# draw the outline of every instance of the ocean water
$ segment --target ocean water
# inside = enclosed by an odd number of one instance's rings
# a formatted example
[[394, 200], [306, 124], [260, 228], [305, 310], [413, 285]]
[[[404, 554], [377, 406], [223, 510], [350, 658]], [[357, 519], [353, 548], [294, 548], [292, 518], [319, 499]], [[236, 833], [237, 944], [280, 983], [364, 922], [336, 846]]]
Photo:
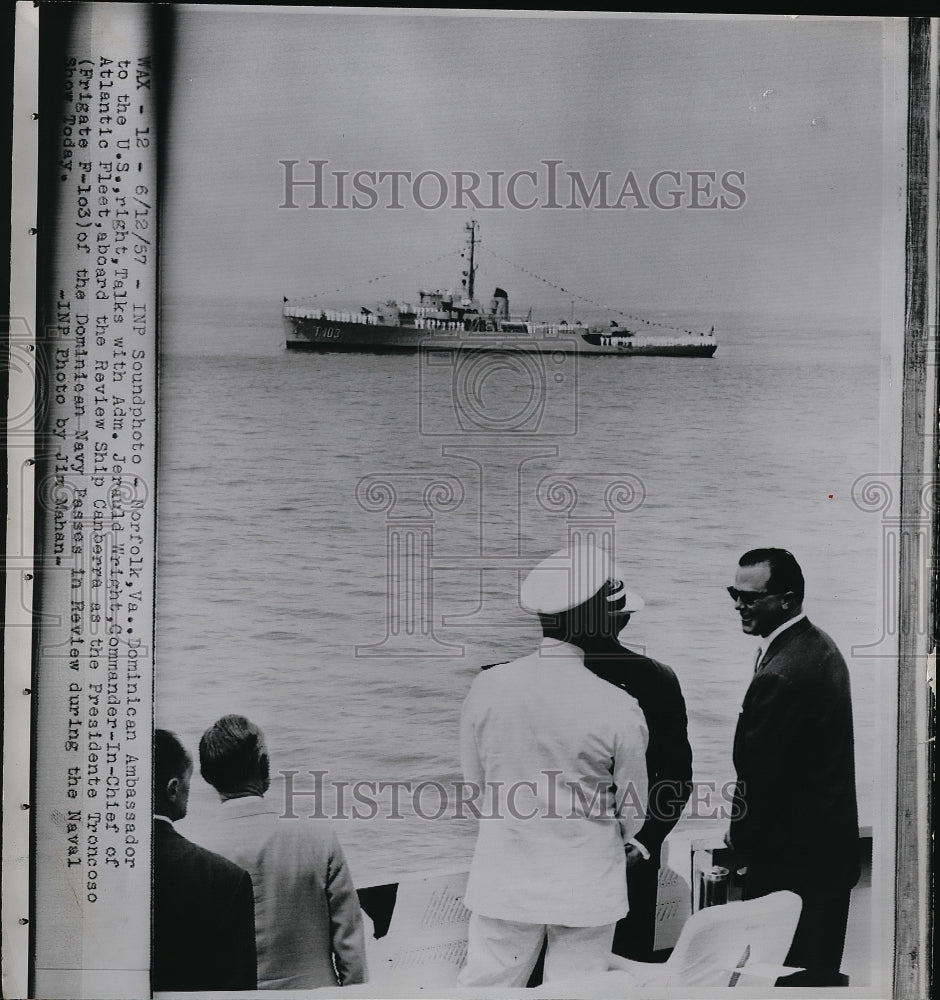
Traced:
[[[885, 748], [878, 707], [890, 694], [891, 660], [858, 654], [882, 639], [881, 583], [886, 574], [880, 517], [854, 503], [851, 489], [859, 476], [880, 474], [880, 335], [875, 329], [790, 328], [762, 317], [739, 317], [719, 327], [719, 351], [713, 359], [543, 357], [539, 362], [478, 360], [476, 371], [456, 369], [465, 360], [446, 357], [435, 364], [413, 355], [295, 354], [284, 351], [278, 303], [176, 310], [167, 326], [160, 370], [156, 725], [176, 730], [194, 753], [202, 731], [225, 712], [245, 713], [266, 731], [274, 772], [296, 770], [296, 789], [313, 788], [309, 770], [327, 772], [329, 782], [429, 782], [418, 804], [402, 791], [397, 818], [388, 818], [390, 798], [379, 794], [379, 816], [344, 820], [338, 829], [359, 885], [405, 872], [467, 863], [476, 831], [470, 819], [439, 818], [437, 785], [459, 777], [458, 724], [461, 701], [480, 665], [523, 655], [539, 641], [537, 623], [514, 602], [520, 572], [563, 544], [571, 527], [612, 530], [625, 579], [648, 601], [621, 639], [674, 667], [687, 700], [696, 780], [717, 793], [682, 824], [713, 823], [707, 814], [732, 776], [731, 739], [757, 645], [741, 631], [726, 591], [741, 552], [756, 545], [783, 545], [796, 553], [807, 578], [806, 612], [839, 643], [850, 665], [855, 706], [861, 823], [879, 823], [878, 773]], [[433, 630], [429, 633], [390, 635], [389, 600], [410, 592]], [[212, 790], [195, 776], [184, 832], [197, 840], [216, 803]], [[406, 528], [423, 540], [426, 578], [409, 579], [393, 545]], [[313, 808], [307, 797], [294, 800], [301, 817]], [[336, 805], [332, 792], [321, 803], [328, 815]], [[278, 778], [268, 795], [284, 798]]]

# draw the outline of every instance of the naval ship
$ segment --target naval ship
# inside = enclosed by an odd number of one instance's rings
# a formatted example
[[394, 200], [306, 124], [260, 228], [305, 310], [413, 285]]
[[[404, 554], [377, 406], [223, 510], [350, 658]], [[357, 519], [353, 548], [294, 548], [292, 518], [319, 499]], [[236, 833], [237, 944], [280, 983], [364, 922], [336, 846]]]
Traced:
[[613, 321], [605, 325], [582, 326], [579, 322], [541, 323], [510, 317], [508, 292], [498, 286], [486, 310], [475, 297], [475, 274], [477, 269], [478, 223], [474, 220], [466, 224], [467, 244], [463, 256], [468, 265], [461, 275], [461, 293], [420, 290], [417, 304], [391, 300], [372, 308], [363, 306], [357, 311], [325, 309], [284, 299], [283, 312], [287, 350], [390, 352], [466, 349], [535, 353], [548, 352], [634, 356], [712, 357], [718, 347], [713, 325], [708, 333], [668, 328], [668, 332], [646, 332], [637, 324], [632, 328]]

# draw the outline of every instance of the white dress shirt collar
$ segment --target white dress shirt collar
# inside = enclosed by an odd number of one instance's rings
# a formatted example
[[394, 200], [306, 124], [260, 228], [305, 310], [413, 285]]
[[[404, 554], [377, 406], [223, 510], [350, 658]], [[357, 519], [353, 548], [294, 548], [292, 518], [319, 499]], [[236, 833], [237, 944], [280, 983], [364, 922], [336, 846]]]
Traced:
[[584, 653], [581, 648], [571, 643], [548, 637], [544, 637], [541, 642], [538, 649], [538, 656], [547, 658], [575, 657], [583, 661]]
[[221, 802], [219, 815], [226, 819], [262, 815], [270, 813], [278, 816], [279, 810], [277, 804], [270, 800], [266, 800], [263, 796], [253, 794], [227, 799]]
[[772, 642], [782, 633], [789, 628], [806, 618], [805, 612], [800, 614], [786, 621], [766, 637], [760, 641], [765, 652], [768, 650]]

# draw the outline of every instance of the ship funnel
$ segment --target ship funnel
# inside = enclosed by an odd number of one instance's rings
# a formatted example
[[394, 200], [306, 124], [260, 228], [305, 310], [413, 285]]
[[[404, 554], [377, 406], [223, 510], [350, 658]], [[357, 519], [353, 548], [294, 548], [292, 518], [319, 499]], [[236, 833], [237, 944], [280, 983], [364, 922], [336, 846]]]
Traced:
[[504, 289], [497, 287], [494, 292], [490, 307], [490, 313], [495, 316], [507, 319], [509, 318], [509, 305], [508, 294]]

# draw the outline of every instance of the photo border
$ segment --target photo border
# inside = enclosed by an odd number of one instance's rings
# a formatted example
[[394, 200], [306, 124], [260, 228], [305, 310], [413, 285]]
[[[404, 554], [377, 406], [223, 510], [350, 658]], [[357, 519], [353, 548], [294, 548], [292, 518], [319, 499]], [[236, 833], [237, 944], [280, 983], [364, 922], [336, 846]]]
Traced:
[[[938, 536], [937, 488], [938, 171], [938, 19], [923, 18], [883, 18], [907, 36], [907, 75], [904, 81], [885, 81], [907, 94], [886, 112], [906, 110], [906, 214], [902, 383], [900, 390], [900, 530], [927, 534], [933, 557], [927, 567], [917, 557], [917, 546], [902, 546], [899, 571], [898, 684], [897, 688], [896, 829], [893, 996], [905, 999], [929, 996], [932, 987], [933, 801], [928, 782], [934, 771], [935, 696], [932, 682], [937, 628]], [[17, 506], [17, 498], [34, 494], [33, 447], [11, 438], [9, 418], [6, 425], [8, 526], [5, 568], [6, 625], [5, 629], [2, 906], [3, 922], [3, 980], [5, 996], [17, 996], [25, 977], [32, 931], [29, 818], [31, 748], [41, 734], [32, 732], [22, 704], [32, 686], [33, 630], [15, 619], [14, 607], [36, 570], [34, 546], [11, 547], [10, 539], [33, 539], [33, 509]], [[36, 304], [36, 185], [38, 153], [35, 124], [24, 109], [38, 106], [38, 19], [32, 3], [17, 3], [13, 129], [14, 143], [12, 217], [13, 261], [9, 315], [32, 319], [32, 329], [19, 338], [8, 319], [5, 336], [8, 415], [21, 413], [24, 398], [35, 398], [38, 378], [35, 366], [15, 363], [19, 347], [35, 358]], [[917, 621], [917, 608], [926, 590], [929, 612], [927, 627]], [[893, 429], [897, 411], [885, 415]], [[897, 155], [897, 150], [885, 150], [887, 160]], [[891, 310], [884, 309], [885, 322], [890, 323]]]

